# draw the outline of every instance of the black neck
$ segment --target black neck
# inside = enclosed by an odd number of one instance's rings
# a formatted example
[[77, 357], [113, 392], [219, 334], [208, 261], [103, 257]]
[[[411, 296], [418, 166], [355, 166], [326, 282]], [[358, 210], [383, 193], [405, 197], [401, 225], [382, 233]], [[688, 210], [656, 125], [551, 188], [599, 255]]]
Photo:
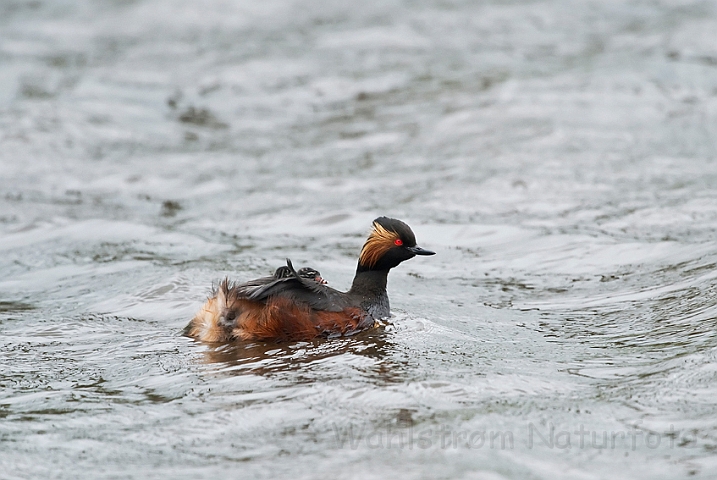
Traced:
[[349, 295], [354, 297], [361, 307], [375, 319], [384, 318], [390, 316], [390, 305], [386, 289], [387, 283], [387, 277], [389, 270], [367, 270], [363, 269], [359, 266], [355, 275], [352, 286], [348, 293]]
[[387, 278], [389, 270], [365, 270], [359, 267], [354, 278], [351, 288], [348, 293], [356, 295], [360, 295], [368, 299], [369, 298], [381, 296], [386, 294]]

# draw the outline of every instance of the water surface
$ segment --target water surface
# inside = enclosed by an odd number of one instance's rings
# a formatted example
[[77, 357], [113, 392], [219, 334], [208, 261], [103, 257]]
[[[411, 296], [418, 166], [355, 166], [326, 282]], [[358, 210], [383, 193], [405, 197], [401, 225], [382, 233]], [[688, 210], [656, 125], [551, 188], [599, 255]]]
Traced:
[[[377, 478], [486, 479], [713, 478], [717, 465], [717, 244], [717, 42], [717, 8], [707, 1], [363, 2], [355, 7], [341, 2], [110, 1], [101, 2], [4, 1], [0, 11], [0, 478]], [[392, 272], [388, 285], [394, 314], [387, 327], [354, 337], [309, 343], [204, 345], [180, 334], [215, 282], [226, 275], [241, 281], [267, 274], [290, 257], [297, 266], [312, 265], [337, 289], [349, 287], [357, 255], [373, 218], [382, 214], [401, 218], [413, 226], [420, 244], [439, 255], [410, 260]]]

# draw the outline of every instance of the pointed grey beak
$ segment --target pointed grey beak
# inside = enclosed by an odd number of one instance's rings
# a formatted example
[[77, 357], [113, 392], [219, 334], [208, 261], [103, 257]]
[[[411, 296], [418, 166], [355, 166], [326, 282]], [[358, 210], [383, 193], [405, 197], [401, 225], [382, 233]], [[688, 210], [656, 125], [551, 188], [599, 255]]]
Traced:
[[422, 248], [417, 246], [413, 246], [415, 247], [405, 247], [407, 250], [416, 255], [425, 255], [425, 256], [429, 255], [433, 255], [436, 253], [435, 252], [428, 250]]

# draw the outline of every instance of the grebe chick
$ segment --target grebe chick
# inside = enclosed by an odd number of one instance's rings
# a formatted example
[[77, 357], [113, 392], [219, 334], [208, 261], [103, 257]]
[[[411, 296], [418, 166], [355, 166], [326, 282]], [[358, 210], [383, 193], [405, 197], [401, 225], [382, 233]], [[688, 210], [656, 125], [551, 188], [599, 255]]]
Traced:
[[379, 217], [373, 221], [372, 229], [360, 253], [352, 287], [345, 293], [324, 285], [317, 271], [304, 269], [305, 276], [296, 271], [287, 258], [287, 266], [277, 269], [273, 277], [265, 277], [241, 284], [235, 284], [225, 279], [186, 327], [185, 335], [207, 342], [224, 342], [234, 340], [285, 341], [350, 335], [374, 326], [375, 320], [390, 316], [390, 306], [386, 289], [388, 273], [392, 268], [417, 255], [432, 255], [436, 253], [417, 246], [414, 234], [408, 225], [397, 219]]
[[[326, 285], [325, 284], [329, 283], [321, 277], [320, 272], [312, 268], [308, 267], [303, 267], [296, 272], [299, 277], [315, 281], [318, 283]], [[278, 268], [275, 272], [274, 277], [277, 278], [288, 278], [293, 275], [291, 269], [287, 266], [283, 266]]]
[[[238, 296], [249, 296], [260, 287], [270, 284], [280, 279], [284, 279], [293, 276], [292, 271], [286, 266], [280, 266], [272, 276], [261, 277], [241, 284], [233, 284], [232, 286]], [[318, 271], [309, 267], [303, 267], [297, 272], [299, 276], [305, 279], [315, 281], [321, 284], [327, 284]], [[216, 296], [217, 292], [215, 289], [212, 296]]]

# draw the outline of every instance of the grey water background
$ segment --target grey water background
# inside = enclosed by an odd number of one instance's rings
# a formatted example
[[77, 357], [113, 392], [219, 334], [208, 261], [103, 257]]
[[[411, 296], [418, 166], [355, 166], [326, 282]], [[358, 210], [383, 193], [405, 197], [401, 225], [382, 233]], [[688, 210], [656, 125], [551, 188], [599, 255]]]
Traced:
[[[81, 1], [5, 0], [0, 2], [0, 478], [411, 478], [482, 479], [717, 478], [717, 5], [709, 1], [394, 1], [338, 2], [150, 0]], [[179, 333], [220, 277], [248, 279], [267, 274], [290, 257], [298, 266], [313, 265], [335, 288], [348, 288], [370, 221], [379, 214], [402, 218], [414, 228], [420, 244], [439, 254], [406, 262], [390, 274], [389, 289], [394, 315], [387, 327], [355, 337], [310, 343], [203, 345]]]

